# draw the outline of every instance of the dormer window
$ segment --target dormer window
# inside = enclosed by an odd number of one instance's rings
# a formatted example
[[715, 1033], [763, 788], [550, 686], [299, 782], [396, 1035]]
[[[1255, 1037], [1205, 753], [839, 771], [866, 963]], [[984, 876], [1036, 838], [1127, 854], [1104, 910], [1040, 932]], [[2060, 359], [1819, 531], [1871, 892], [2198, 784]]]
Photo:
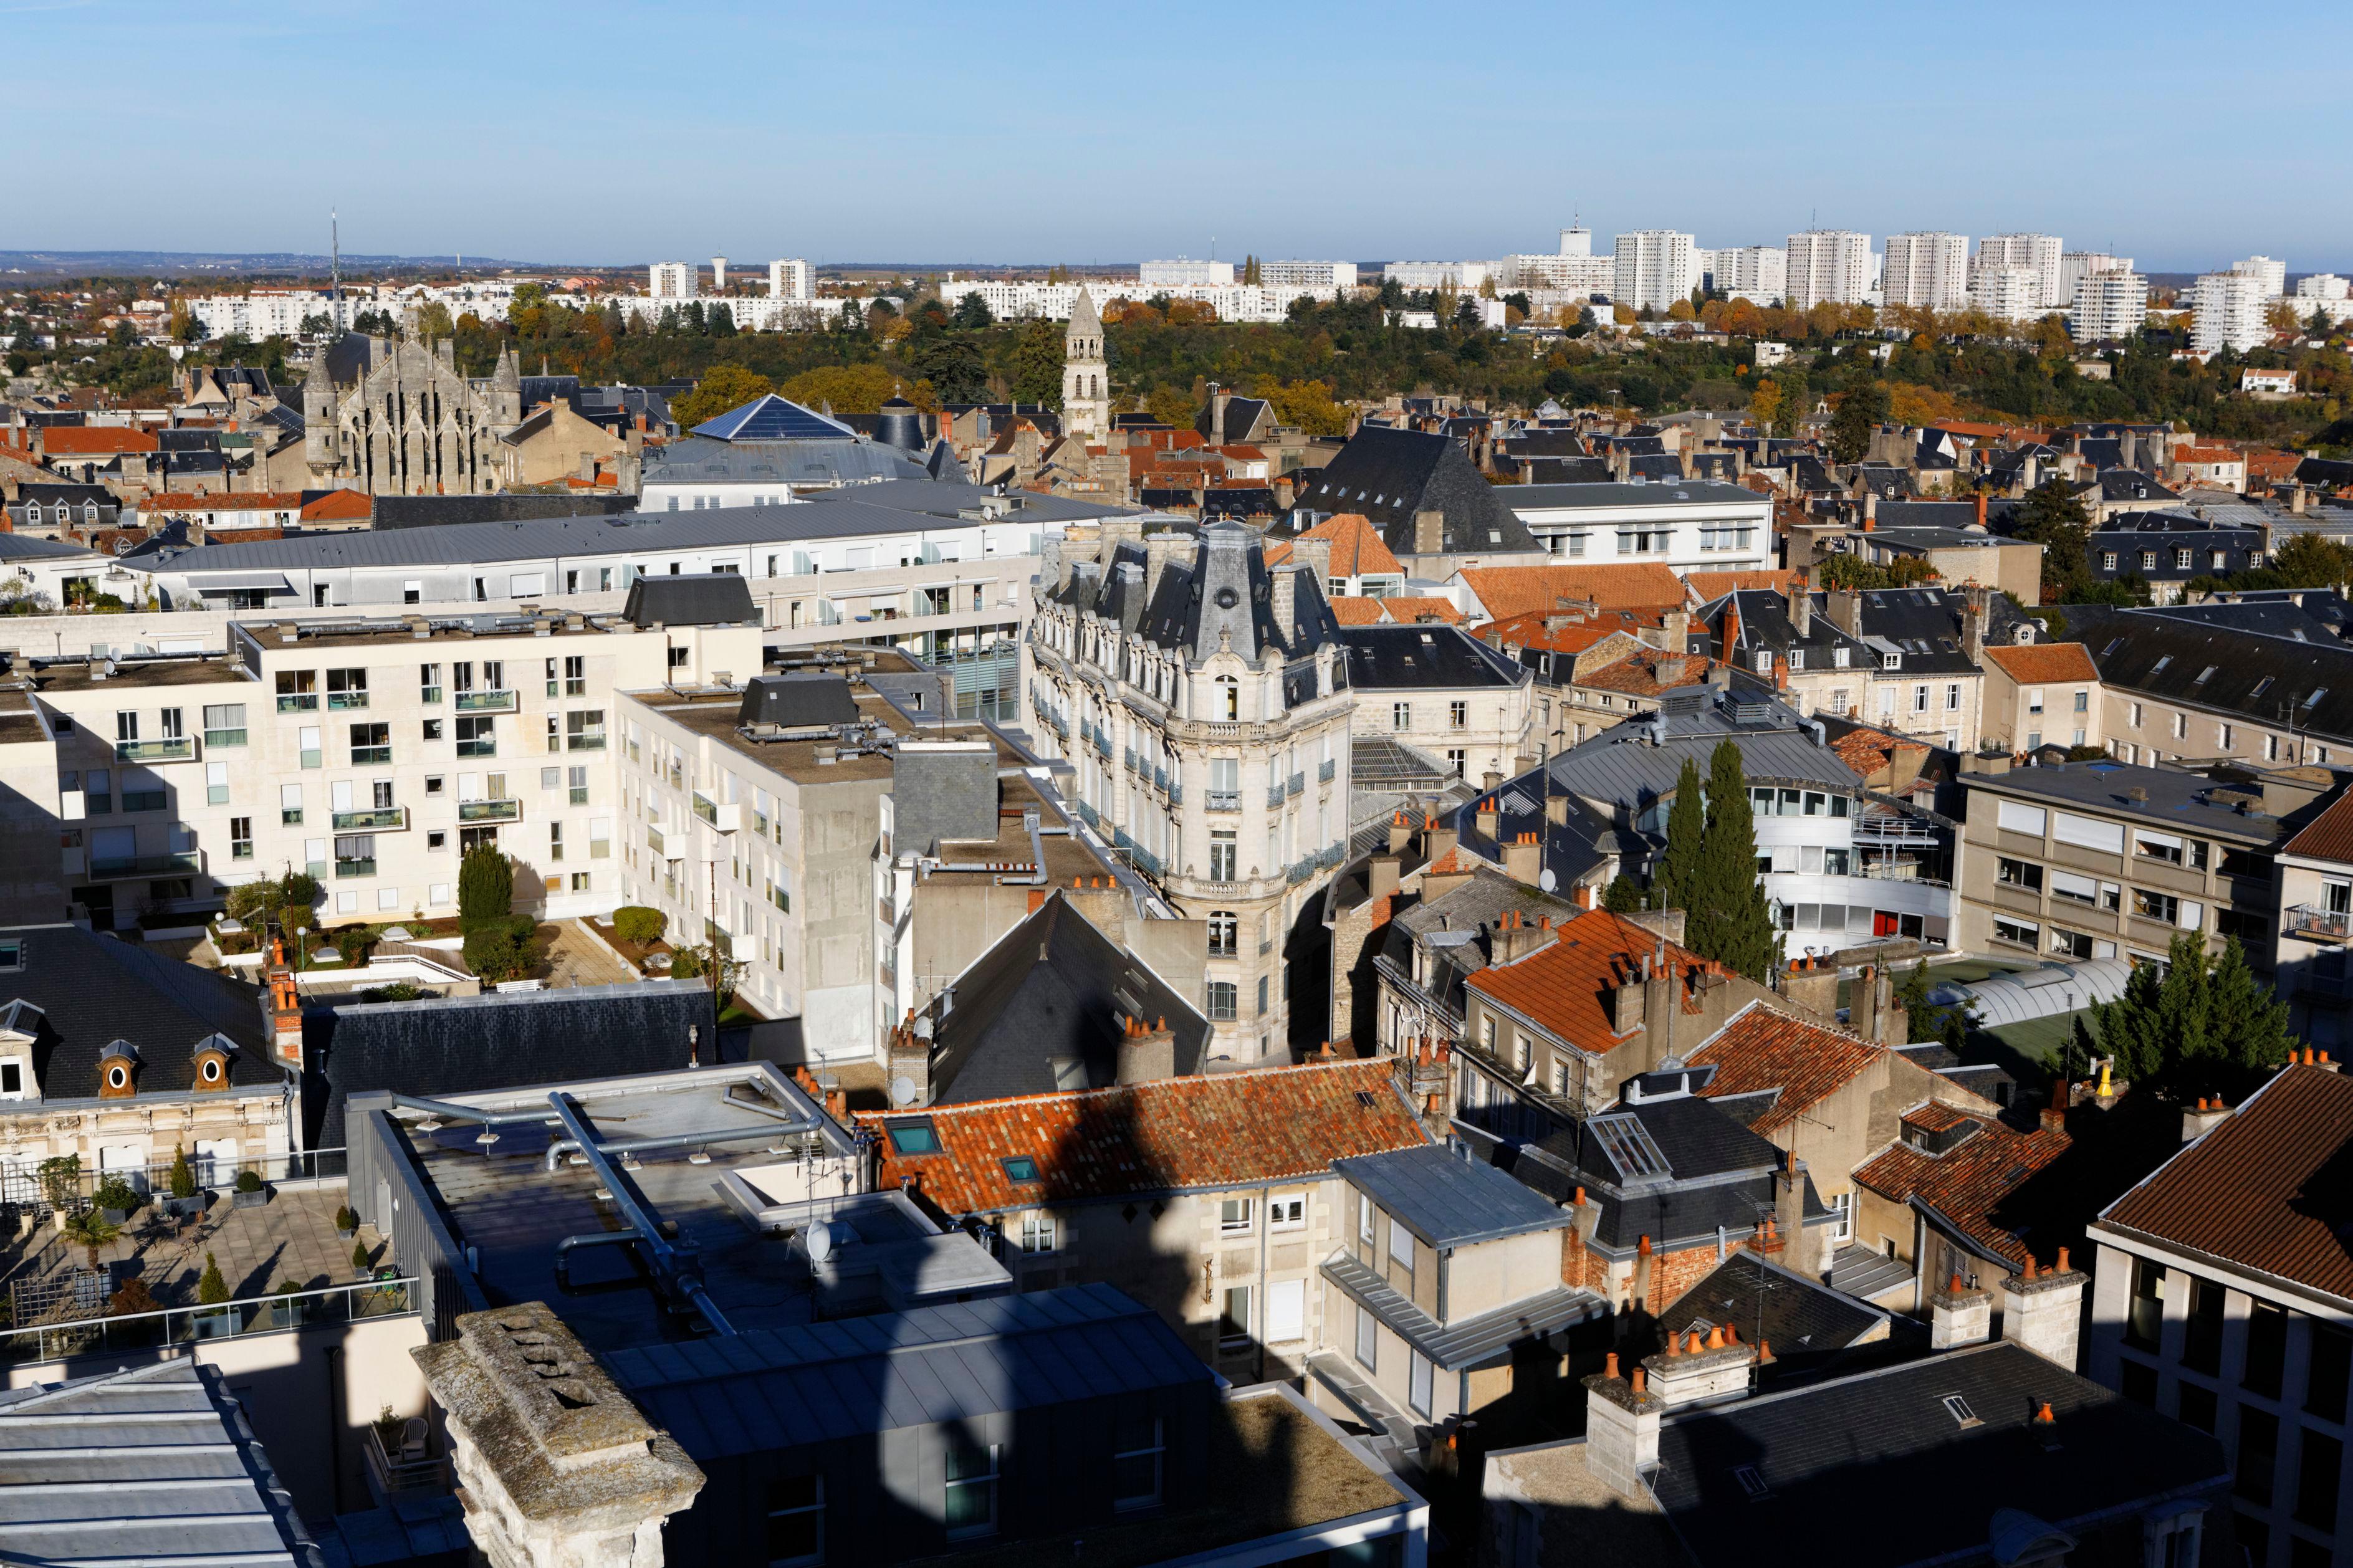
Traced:
[[100, 1099], [121, 1099], [132, 1097], [136, 1092], [137, 1051], [129, 1042], [117, 1039], [101, 1049], [99, 1063], [99, 1091]]

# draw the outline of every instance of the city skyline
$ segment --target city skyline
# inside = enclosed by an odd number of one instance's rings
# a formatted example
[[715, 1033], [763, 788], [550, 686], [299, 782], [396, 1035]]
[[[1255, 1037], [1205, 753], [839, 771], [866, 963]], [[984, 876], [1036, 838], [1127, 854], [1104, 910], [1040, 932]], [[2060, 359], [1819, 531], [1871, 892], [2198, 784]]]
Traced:
[[[346, 251], [606, 266], [673, 258], [1087, 265], [1169, 256], [1447, 258], [1540, 251], [1573, 218], [1602, 236], [1647, 227], [1692, 232], [1702, 246], [1775, 245], [1810, 226], [1888, 233], [2040, 231], [2162, 271], [2198, 272], [2256, 250], [2310, 271], [2353, 264], [2353, 213], [2312, 200], [2344, 122], [2316, 65], [2248, 47], [2239, 19], [2176, 6], [2138, 14], [2132, 29], [2032, 35], [2050, 14], [2005, 7], [1961, 39], [1852, 7], [1789, 23], [1729, 8], [1700, 12], [1668, 40], [1617, 17], [1514, 18], [1512, 30], [1435, 32], [1410, 17], [1366, 27], [1364, 12], [1303, 5], [1272, 16], [1211, 5], [1178, 19], [1196, 47], [1164, 51], [1092, 11], [1036, 10], [1014, 26], [890, 32], [858, 19], [719, 5], [633, 16], [628, 26], [554, 37], [524, 19], [447, 7], [287, 5], [225, 35], [200, 15], [25, 5], [3, 7], [19, 47], [10, 137], [31, 170], [88, 157], [95, 63], [102, 61], [111, 157], [144, 164], [139, 201], [16, 214], [16, 248], [245, 253], [323, 250], [326, 208], [342, 209]], [[189, 60], [210, 57], [249, 83], [259, 119], [248, 132], [189, 133], [224, 100], [187, 92]], [[2151, 103], [2259, 96], [2263, 117], [2201, 117], [2195, 144], [2151, 145]], [[2327, 14], [2295, 5], [2266, 22], [2283, 38]], [[2162, 196], [2181, 190], [2229, 191], [2228, 213]], [[251, 156], [261, 177], [222, 184], [223, 163]], [[1230, 100], [1202, 91], [1205, 79], [1234, 83]]]

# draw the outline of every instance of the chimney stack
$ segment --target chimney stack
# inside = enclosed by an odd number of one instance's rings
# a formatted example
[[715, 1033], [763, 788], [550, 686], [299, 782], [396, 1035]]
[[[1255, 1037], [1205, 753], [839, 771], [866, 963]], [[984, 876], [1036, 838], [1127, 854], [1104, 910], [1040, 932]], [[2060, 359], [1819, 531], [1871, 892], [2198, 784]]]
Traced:
[[1418, 555], [1438, 555], [1443, 552], [1443, 511], [1436, 510], [1424, 510], [1416, 511], [1413, 521], [1414, 534], [1413, 552]]
[[285, 961], [283, 936], [272, 940], [267, 977], [269, 1035], [271, 1056], [279, 1064], [300, 1071], [303, 1066], [302, 1019], [294, 973]]
[[1538, 886], [1542, 869], [1543, 846], [1538, 833], [1529, 831], [1517, 834], [1511, 843], [1503, 846], [1503, 862], [1505, 872], [1515, 881], [1529, 887]]
[[2194, 1141], [2228, 1118], [2231, 1113], [2220, 1097], [2211, 1099], [2200, 1097], [2194, 1108], [2185, 1108], [2182, 1114], [2182, 1142], [2187, 1143]]
[[1643, 1360], [1650, 1387], [1665, 1408], [1670, 1410], [1688, 1405], [1722, 1404], [1746, 1397], [1749, 1390], [1751, 1368], [1758, 1359], [1756, 1347], [1725, 1337], [1721, 1325], [1704, 1337], [1695, 1331], [1680, 1337], [1670, 1331], [1667, 1349]]
[[2037, 1271], [2031, 1257], [2021, 1272], [2005, 1277], [2000, 1286], [2004, 1339], [2018, 1343], [2070, 1372], [2077, 1370], [2082, 1299], [2089, 1276], [2070, 1267], [2069, 1249], [2061, 1247], [2054, 1268]]
[[1667, 1405], [1648, 1388], [1646, 1367], [1633, 1367], [1630, 1379], [1619, 1375], [1619, 1356], [1611, 1352], [1604, 1372], [1584, 1379], [1588, 1393], [1587, 1469], [1589, 1474], [1624, 1497], [1649, 1502], [1643, 1476], [1657, 1468], [1660, 1423]]
[[1148, 1027], [1141, 1017], [1128, 1019], [1124, 1024], [1118, 1057], [1116, 1082], [1124, 1085], [1165, 1080], [1176, 1077], [1173, 1032], [1163, 1016]]
[[1966, 1285], [1957, 1273], [1951, 1275], [1946, 1287], [1931, 1294], [1931, 1350], [1942, 1351], [1984, 1342], [1990, 1337], [1991, 1292]]

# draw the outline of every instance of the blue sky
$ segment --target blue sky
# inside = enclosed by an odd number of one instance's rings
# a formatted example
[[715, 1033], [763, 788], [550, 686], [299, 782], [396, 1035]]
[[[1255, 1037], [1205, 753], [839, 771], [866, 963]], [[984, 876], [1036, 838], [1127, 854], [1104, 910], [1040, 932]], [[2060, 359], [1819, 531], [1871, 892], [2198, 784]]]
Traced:
[[2285, 258], [2292, 270], [2353, 269], [2353, 213], [2341, 165], [2353, 115], [2320, 41], [2342, 37], [2342, 11], [2299, 0], [2261, 8], [2172, 5], [1472, 7], [1296, 5], [829, 6], [707, 3], [567, 7], [280, 1], [227, 11], [166, 0], [0, 0], [9, 82], [0, 131], [18, 179], [0, 249], [323, 250], [328, 207], [340, 206], [346, 249], [619, 264], [656, 258], [1082, 262], [1189, 254], [1438, 258], [1549, 249], [1574, 212], [1601, 236], [1644, 226], [1691, 229], [1705, 246], [1777, 242], [1810, 221], [1871, 231], [2039, 229], [2164, 270], [2201, 268], [2255, 252]]

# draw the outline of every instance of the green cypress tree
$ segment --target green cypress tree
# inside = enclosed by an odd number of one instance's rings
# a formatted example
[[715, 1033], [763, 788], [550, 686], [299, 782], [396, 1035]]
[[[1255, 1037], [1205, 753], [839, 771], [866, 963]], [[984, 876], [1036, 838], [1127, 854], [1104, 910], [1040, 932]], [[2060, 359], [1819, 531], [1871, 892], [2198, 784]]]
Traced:
[[480, 844], [467, 852], [461, 862], [459, 889], [460, 931], [469, 932], [506, 921], [512, 911], [512, 866], [508, 857], [492, 844]]
[[1645, 907], [1643, 891], [1622, 871], [1609, 885], [1604, 893], [1603, 907], [1611, 913], [1625, 914], [1638, 911]]
[[1704, 806], [1701, 779], [1694, 760], [1684, 759], [1667, 821], [1667, 847], [1652, 883], [1651, 903], [1653, 908], [1685, 910], [1697, 919], [1699, 883], [1704, 832]]
[[1742, 756], [1736, 743], [1726, 738], [1712, 753], [1700, 873], [1687, 926], [1687, 946], [1740, 974], [1763, 984], [1778, 961], [1779, 942], [1757, 873], [1754, 828]]
[[[2213, 961], [2206, 989], [2211, 1036], [2218, 1058], [2234, 1075], [2270, 1069], [2284, 1063], [2293, 1042], [2288, 1025], [2290, 1006], [2253, 976], [2238, 937], [2228, 938], [2223, 952]], [[2182, 1086], [2186, 1089], [2221, 1087], [2212, 1083]]]

